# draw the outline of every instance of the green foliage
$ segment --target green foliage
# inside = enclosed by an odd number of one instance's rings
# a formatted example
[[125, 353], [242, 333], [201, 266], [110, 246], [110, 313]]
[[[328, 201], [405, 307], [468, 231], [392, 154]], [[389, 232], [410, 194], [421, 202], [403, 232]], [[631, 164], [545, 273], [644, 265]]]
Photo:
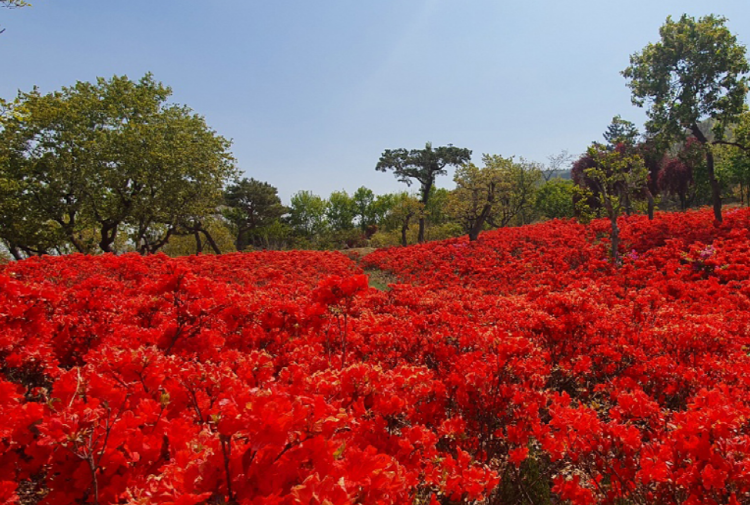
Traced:
[[234, 236], [236, 249], [240, 252], [249, 246], [262, 247], [266, 246], [271, 235], [279, 235], [273, 229], [277, 228], [280, 218], [288, 212], [287, 208], [283, 206], [279, 197], [277, 188], [267, 183], [251, 179], [244, 178], [236, 183], [228, 186], [224, 194], [225, 203], [227, 207], [223, 213], [225, 217], [231, 225]]
[[535, 207], [539, 214], [548, 219], [565, 218], [570, 218], [574, 216], [573, 197], [574, 189], [574, 185], [573, 181], [556, 178], [550, 180], [545, 183], [537, 190], [535, 203]]
[[684, 137], [685, 129], [691, 129], [703, 119], [709, 117], [715, 120], [714, 133], [720, 137], [726, 128], [743, 110], [748, 88], [748, 79], [746, 75], [750, 70], [745, 54], [746, 50], [724, 25], [727, 20], [723, 17], [711, 15], [697, 19], [684, 15], [676, 22], [669, 17], [660, 29], [661, 42], [647, 45], [642, 52], [631, 55], [630, 66], [622, 72], [629, 81], [633, 103], [639, 106], [649, 105], [647, 127], [650, 132], [664, 134], [671, 137]]
[[501, 227], [516, 223], [521, 224], [526, 223], [534, 204], [536, 189], [542, 178], [542, 171], [537, 165], [523, 161], [517, 163], [511, 158], [504, 158], [498, 155], [483, 155], [483, 161], [485, 166], [481, 168], [469, 163], [457, 169], [454, 178], [457, 186], [450, 198], [448, 208], [451, 214], [469, 235], [470, 240], [476, 240], [479, 234], [486, 224]]
[[[163, 248], [163, 252], [169, 256], [173, 257], [189, 255], [200, 253], [216, 254], [210, 247], [206, 248], [205, 237], [202, 233], [196, 232], [195, 233], [179, 235], [171, 237], [169, 242]], [[225, 252], [233, 250], [235, 237], [233, 231], [228, 224], [221, 219], [211, 218], [204, 223], [205, 230], [214, 240], [220, 251]]]
[[471, 150], [448, 145], [434, 149], [429, 141], [424, 149], [407, 151], [406, 149], [385, 150], [376, 166], [376, 170], [384, 172], [391, 169], [399, 181], [403, 182], [410, 186], [413, 178], [420, 183], [420, 198], [424, 204], [428, 199], [437, 175], [446, 175], [446, 166], [458, 166], [470, 160]]
[[612, 121], [603, 136], [609, 146], [613, 147], [613, 148], [619, 144], [625, 144], [629, 146], [634, 146], [637, 142], [639, 135], [638, 130], [632, 122], [625, 120], [619, 115], [612, 118]]
[[291, 197], [290, 215], [289, 219], [294, 232], [308, 240], [323, 233], [327, 228], [326, 215], [327, 201], [310, 191], [304, 190], [296, 193]]
[[[376, 166], [376, 170], [384, 172], [391, 169], [398, 180], [410, 186], [415, 178], [420, 184], [420, 200], [422, 204], [427, 205], [434, 186], [436, 177], [447, 173], [446, 166], [459, 166], [469, 161], [471, 157], [471, 151], [464, 148], [458, 148], [451, 145], [443, 146], [433, 149], [432, 144], [428, 142], [424, 149], [407, 151], [406, 149], [385, 150]], [[419, 219], [419, 233], [418, 240], [421, 244], [425, 239], [425, 217], [423, 214]]]
[[[427, 229], [437, 226], [445, 224], [451, 221], [452, 217], [447, 210], [448, 203], [451, 192], [444, 188], [439, 188], [433, 187], [428, 201], [425, 205], [425, 216]], [[425, 239], [430, 240], [426, 234]]]
[[355, 201], [349, 196], [347, 192], [342, 190], [332, 192], [328, 199], [325, 214], [328, 226], [332, 231], [347, 231], [354, 229], [354, 220], [357, 215], [358, 210]]
[[[419, 199], [405, 192], [394, 194], [392, 204], [384, 220], [384, 226], [387, 231], [398, 231], [400, 234], [400, 243], [404, 246], [408, 245], [409, 241], [409, 231], [412, 223], [416, 221], [424, 218], [425, 206]], [[420, 236], [421, 228], [417, 236], [418, 241], [425, 238]]]
[[0, 230], [0, 237], [11, 251], [22, 251], [26, 254], [74, 250], [81, 252], [112, 251], [119, 232], [127, 232], [140, 252], [155, 252], [181, 229], [198, 227], [202, 218], [213, 213], [220, 200], [223, 185], [235, 172], [227, 140], [208, 128], [203, 118], [186, 107], [165, 103], [172, 91], [147, 75], [137, 82], [116, 76], [109, 80], [99, 78], [96, 83], [80, 83], [43, 96], [35, 90], [19, 94], [12, 113], [0, 118], [0, 183], [11, 202], [2, 206], [0, 220], [10, 225]]
[[[623, 72], [631, 89], [633, 103], [639, 106], [649, 105], [646, 127], [650, 133], [661, 138], [662, 143], [675, 139], [684, 139], [688, 130], [700, 143], [709, 144], [709, 139], [700, 127], [701, 121], [711, 120], [714, 142], [721, 142], [727, 129], [745, 109], [745, 101], [748, 90], [748, 74], [750, 67], [746, 58], [746, 50], [724, 25], [726, 18], [710, 15], [697, 20], [684, 14], [676, 23], [669, 17], [660, 29], [661, 41], [644, 48], [642, 52], [631, 55], [630, 64]], [[722, 222], [721, 184], [714, 169], [714, 157], [710, 148], [705, 151], [707, 176], [710, 185], [715, 219]]]
[[648, 183], [648, 171], [641, 156], [628, 149], [609, 150], [598, 144], [594, 144], [587, 149], [587, 154], [593, 161], [592, 166], [583, 170], [588, 186], [578, 186], [574, 188], [580, 197], [577, 209], [584, 220], [592, 218], [594, 213], [587, 203], [592, 199], [596, 200], [605, 211], [611, 223], [611, 247], [612, 257], [615, 264], [619, 264], [619, 231], [617, 220], [627, 208], [632, 206]]
[[375, 226], [379, 222], [375, 204], [375, 196], [372, 190], [362, 186], [356, 190], [352, 197], [352, 199], [355, 209], [355, 217], [358, 226], [363, 232], [367, 231], [369, 227]]
[[548, 505], [553, 503], [550, 484], [548, 479], [542, 478], [547, 473], [549, 464], [541, 455], [541, 451], [534, 451], [536, 457], [527, 457], [518, 468], [510, 464], [506, 469], [500, 484], [496, 490], [497, 499], [491, 503], [513, 504], [532, 503], [536, 505]]

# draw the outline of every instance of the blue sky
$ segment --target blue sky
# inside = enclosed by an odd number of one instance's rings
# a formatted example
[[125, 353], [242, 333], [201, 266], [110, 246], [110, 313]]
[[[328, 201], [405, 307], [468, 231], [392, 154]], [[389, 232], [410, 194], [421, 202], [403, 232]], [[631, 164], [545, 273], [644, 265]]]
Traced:
[[[406, 188], [391, 175], [374, 171], [384, 148], [422, 148], [426, 142], [470, 148], [478, 164], [483, 153], [511, 155], [541, 162], [564, 149], [578, 155], [601, 134], [617, 113], [641, 126], [646, 115], [631, 104], [625, 79], [618, 73], [628, 65], [629, 55], [658, 40], [658, 30], [667, 16], [719, 14], [729, 18], [728, 26], [742, 44], [750, 44], [750, 1], [632, 0], [625, 2], [594, 1], [384, 0], [367, 2], [352, 0], [127, 0], [32, 0], [32, 8], [0, 11], [0, 25], [7, 29], [0, 37], [0, 96], [10, 98], [37, 85], [44, 93], [100, 76], [125, 75], [136, 80], [148, 72], [174, 89], [172, 100], [198, 111], [218, 133], [233, 140], [233, 152], [244, 175], [274, 184], [285, 203], [297, 190], [308, 189], [326, 198], [334, 189], [352, 192], [363, 184], [379, 194]], [[450, 175], [439, 178], [439, 186], [453, 187]]]

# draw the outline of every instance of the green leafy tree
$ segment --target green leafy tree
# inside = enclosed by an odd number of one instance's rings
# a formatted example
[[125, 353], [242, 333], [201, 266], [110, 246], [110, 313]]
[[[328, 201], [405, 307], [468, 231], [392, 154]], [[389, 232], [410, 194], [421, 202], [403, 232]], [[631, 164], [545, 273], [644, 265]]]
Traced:
[[375, 196], [372, 190], [363, 186], [356, 190], [352, 197], [355, 209], [355, 218], [359, 227], [363, 233], [367, 233], [369, 229], [378, 224], [378, 219], [377, 210], [375, 204]]
[[[655, 200], [654, 196], [657, 192], [656, 178], [658, 175], [658, 166], [655, 166], [651, 157], [654, 146], [647, 139], [643, 142], [639, 142], [640, 133], [635, 125], [631, 122], [618, 115], [613, 118], [603, 135], [607, 143], [607, 148], [611, 150], [618, 149], [623, 149], [628, 151], [632, 154], [637, 154], [644, 158], [644, 162], [649, 170], [649, 183], [643, 187], [643, 198], [647, 201], [648, 215], [649, 219], [653, 221], [655, 209]], [[631, 215], [633, 208], [630, 201], [625, 201], [625, 206], [626, 214]]]
[[750, 112], [745, 112], [739, 118], [737, 122], [732, 129], [732, 134], [737, 145], [741, 149], [732, 149], [726, 146], [725, 153], [725, 159], [726, 171], [729, 173], [731, 182], [739, 186], [740, 199], [743, 204], [750, 205]]
[[197, 230], [190, 232], [186, 230], [181, 234], [172, 236], [169, 241], [161, 250], [166, 254], [173, 257], [205, 253], [210, 253], [219, 254], [223, 251], [231, 251], [234, 247], [234, 234], [229, 225], [223, 218], [211, 217], [202, 221], [202, 228], [205, 232]]
[[400, 231], [401, 243], [404, 247], [408, 245], [408, 233], [410, 226], [415, 220], [419, 220], [424, 215], [424, 204], [417, 198], [405, 192], [394, 194], [392, 204], [385, 219], [386, 228], [392, 230], [396, 230]]
[[574, 213], [573, 200], [574, 183], [570, 180], [555, 178], [546, 182], [537, 190], [535, 202], [535, 207], [540, 214], [546, 218], [550, 219], [567, 218], [573, 217]]
[[[432, 144], [428, 142], [424, 149], [410, 151], [405, 149], [385, 150], [376, 166], [376, 170], [384, 172], [392, 170], [399, 181], [403, 182], [410, 186], [415, 179], [420, 185], [420, 202], [425, 206], [427, 205], [437, 176], [446, 174], [448, 166], [459, 166], [469, 161], [471, 157], [471, 150], [455, 147], [451, 145], [443, 146], [433, 149]], [[421, 244], [425, 239], [425, 217], [422, 212], [419, 218], [419, 229], [418, 240]]]
[[186, 107], [165, 103], [172, 91], [147, 75], [136, 83], [123, 76], [91, 83], [81, 82], [45, 96], [35, 91], [19, 94], [17, 113], [4, 116], [0, 121], [0, 179], [14, 192], [11, 198], [24, 204], [22, 212], [14, 212], [12, 206], [4, 206], [2, 220], [20, 224], [0, 230], [0, 238], [13, 247], [23, 249], [29, 235], [19, 229], [34, 226], [44, 231], [43, 235], [63, 237], [64, 242], [38, 252], [72, 249], [81, 252], [112, 252], [120, 231], [129, 233], [139, 251], [149, 254], [164, 246], [173, 234], [195, 229], [202, 233], [202, 219], [214, 213], [221, 197], [222, 186], [235, 172], [228, 141], [207, 127], [203, 118]]
[[454, 178], [457, 186], [453, 192], [448, 207], [450, 211], [464, 227], [469, 236], [470, 241], [476, 240], [486, 224], [498, 227], [508, 226], [515, 219], [520, 218], [521, 224], [525, 221], [524, 217], [533, 206], [537, 186], [543, 177], [540, 168], [527, 162], [514, 162], [512, 158], [484, 154], [483, 159], [484, 167], [480, 168], [470, 163], [457, 168]]
[[327, 204], [326, 200], [308, 190], [304, 190], [296, 193], [291, 197], [290, 214], [289, 219], [291, 225], [295, 232], [307, 239], [311, 239], [327, 230], [326, 212]]
[[238, 251], [242, 251], [250, 245], [262, 245], [268, 235], [269, 228], [275, 225], [289, 210], [281, 204], [277, 188], [267, 183], [251, 179], [243, 178], [243, 179], [227, 187], [224, 194], [226, 208], [223, 214], [232, 226], [235, 246]]
[[625, 144], [631, 146], [635, 146], [639, 136], [639, 132], [635, 125], [631, 122], [622, 118], [620, 115], [616, 115], [612, 120], [606, 131], [603, 135], [608, 145], [613, 148], [619, 144]]
[[630, 150], [622, 148], [611, 150], [599, 144], [595, 144], [587, 149], [587, 156], [591, 161], [583, 171], [585, 184], [577, 186], [576, 190], [582, 197], [579, 201], [579, 209], [584, 217], [591, 217], [591, 210], [586, 204], [592, 199], [596, 200], [600, 207], [604, 209], [611, 224], [611, 253], [613, 261], [616, 265], [620, 265], [619, 246], [619, 229], [617, 221], [631, 201], [635, 200], [643, 191], [643, 187], [648, 183], [648, 171], [641, 157]]
[[[750, 70], [745, 54], [746, 50], [725, 26], [726, 18], [710, 15], [697, 19], [684, 15], [676, 22], [669, 17], [660, 29], [661, 40], [645, 47], [642, 51], [631, 56], [630, 65], [623, 71], [632, 92], [632, 102], [638, 106], [649, 105], [647, 128], [649, 132], [673, 139], [684, 139], [688, 131], [704, 145], [723, 141], [724, 130], [743, 112], [748, 88], [747, 74]], [[712, 191], [712, 197], [715, 219], [721, 221], [721, 187], [715, 173], [713, 151], [708, 147], [705, 151], [707, 169]], [[701, 120], [713, 119], [713, 142], [699, 127]]]
[[332, 192], [327, 202], [326, 213], [325, 213], [329, 228], [333, 231], [348, 231], [354, 229], [354, 220], [357, 214], [357, 208], [354, 200], [349, 196], [347, 192], [342, 190]]
[[451, 192], [447, 189], [443, 188], [432, 187], [431, 194], [428, 201], [425, 205], [425, 214], [426, 228], [444, 225], [452, 219], [450, 215], [447, 211], [447, 207]]

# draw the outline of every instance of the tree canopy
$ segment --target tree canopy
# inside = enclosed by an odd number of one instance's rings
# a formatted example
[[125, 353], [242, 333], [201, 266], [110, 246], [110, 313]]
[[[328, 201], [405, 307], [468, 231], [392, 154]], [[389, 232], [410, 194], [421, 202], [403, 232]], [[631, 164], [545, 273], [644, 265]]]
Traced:
[[226, 208], [224, 215], [232, 225], [235, 238], [235, 246], [238, 251], [242, 251], [249, 245], [260, 240], [269, 227], [277, 223], [280, 218], [288, 212], [287, 208], [283, 206], [279, 197], [277, 188], [265, 182], [258, 181], [252, 178], [245, 178], [228, 186], [224, 194]]
[[126, 232], [136, 249], [145, 253], [158, 251], [173, 234], [203, 232], [202, 219], [216, 211], [224, 184], [235, 172], [228, 141], [207, 127], [204, 119], [186, 107], [166, 103], [172, 91], [148, 75], [136, 82], [125, 77], [101, 78], [95, 83], [82, 82], [45, 95], [35, 91], [20, 93], [15, 103], [16, 112], [0, 118], [0, 189], [6, 198], [1, 206], [3, 226], [0, 237], [14, 256], [45, 253], [50, 251], [111, 252], [120, 232]]
[[611, 223], [611, 251], [613, 263], [619, 264], [619, 229], [617, 220], [622, 214], [643, 191], [648, 181], [648, 171], [641, 156], [621, 143], [616, 149], [609, 149], [596, 143], [589, 147], [585, 156], [577, 163], [580, 174], [576, 174], [577, 190], [580, 194], [579, 209], [585, 218], [590, 211], [589, 203], [593, 200], [604, 210]]
[[[431, 190], [435, 183], [436, 176], [447, 174], [446, 166], [459, 166], [469, 161], [471, 157], [471, 150], [450, 145], [433, 148], [429, 141], [423, 149], [406, 150], [406, 149], [385, 150], [381, 156], [375, 170], [385, 172], [391, 169], [398, 180], [410, 186], [414, 179], [420, 183], [420, 202], [425, 205], [428, 203]], [[424, 242], [425, 219], [422, 215], [419, 220], [419, 242]]]
[[452, 214], [459, 220], [469, 236], [470, 241], [476, 240], [486, 223], [499, 227], [507, 226], [515, 218], [533, 206], [536, 189], [542, 178], [542, 172], [537, 165], [524, 162], [516, 162], [511, 158], [485, 154], [483, 158], [484, 167], [480, 168], [469, 162], [457, 169], [454, 178], [456, 187], [451, 196], [449, 207]]
[[[661, 41], [646, 46], [642, 51], [631, 56], [630, 65], [622, 73], [629, 81], [633, 103], [640, 107], [648, 106], [647, 112], [649, 119], [646, 125], [649, 132], [669, 138], [684, 139], [689, 131], [702, 143], [708, 143], [708, 138], [701, 130], [698, 124], [707, 119], [713, 120], [713, 133], [719, 140], [729, 125], [743, 112], [748, 88], [747, 74], [750, 70], [746, 56], [746, 50], [725, 26], [726, 18], [710, 15], [697, 19], [684, 15], [676, 22], [669, 16], [660, 30]], [[715, 176], [713, 154], [707, 148], [706, 159], [712, 190], [715, 218], [721, 222], [721, 197], [719, 183]]]

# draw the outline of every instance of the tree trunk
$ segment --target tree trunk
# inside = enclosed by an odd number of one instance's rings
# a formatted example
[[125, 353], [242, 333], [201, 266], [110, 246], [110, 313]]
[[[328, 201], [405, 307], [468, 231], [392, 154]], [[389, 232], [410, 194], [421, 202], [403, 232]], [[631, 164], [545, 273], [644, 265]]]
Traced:
[[706, 164], [709, 176], [709, 179], [712, 191], [712, 200], [715, 220], [720, 223], [723, 221], [722, 216], [722, 211], [721, 190], [719, 182], [715, 176], [714, 161], [714, 157], [710, 146], [706, 137], [700, 129], [697, 124], [693, 124], [691, 130], [696, 139], [703, 144], [706, 151]]
[[99, 245], [100, 249], [105, 253], [109, 253], [113, 252], [111, 246], [114, 242], [117, 232], [117, 228], [119, 223], [108, 223], [106, 224], [102, 224], [101, 232], [100, 233], [101, 239]]
[[419, 219], [418, 244], [425, 243], [425, 234], [426, 220], [423, 214], [426, 211], [430, 193], [434, 181], [428, 181], [428, 183], [422, 182], [421, 195], [421, 203], [423, 204], [422, 213]]
[[479, 227], [474, 226], [473, 225], [469, 231], [469, 238], [470, 242], [476, 241], [478, 238], [480, 231]]
[[405, 247], [408, 245], [407, 242], [407, 235], [406, 235], [408, 228], [408, 224], [406, 224], [402, 226], [401, 231], [401, 242], [403, 247]]
[[9, 252], [10, 252], [14, 259], [19, 261], [23, 259], [23, 257], [21, 253], [17, 247], [13, 245], [12, 245], [8, 247]]
[[146, 254], [156, 254], [160, 249], [166, 245], [171, 237], [175, 230], [174, 226], [170, 226], [165, 234], [162, 238], [157, 241], [150, 244], [148, 243], [145, 244], [146, 250]]
[[248, 235], [248, 229], [244, 227], [239, 227], [236, 240], [235, 242], [235, 246], [238, 252], [245, 250], [249, 244]]
[[211, 235], [206, 229], [202, 228], [201, 229], [201, 230], [205, 237], [215, 254], [219, 255], [223, 253], [221, 251], [220, 249], [215, 241]]
[[492, 204], [485, 204], [481, 212], [471, 227], [469, 231], [469, 241], [476, 241], [488, 218], [492, 209]]
[[654, 197], [650, 189], [646, 188], [646, 193], [648, 205], [648, 217], [649, 221], [654, 219], [655, 206]]
[[76, 216], [75, 211], [69, 211], [67, 222], [61, 215], [52, 219], [58, 223], [63, 230], [70, 243], [74, 246], [77, 252], [84, 254], [87, 252], [81, 243], [75, 236]]
[[203, 246], [198, 229], [197, 231], [196, 229], [193, 233], [196, 243], [196, 254], [198, 254], [202, 253], [203, 247]]

